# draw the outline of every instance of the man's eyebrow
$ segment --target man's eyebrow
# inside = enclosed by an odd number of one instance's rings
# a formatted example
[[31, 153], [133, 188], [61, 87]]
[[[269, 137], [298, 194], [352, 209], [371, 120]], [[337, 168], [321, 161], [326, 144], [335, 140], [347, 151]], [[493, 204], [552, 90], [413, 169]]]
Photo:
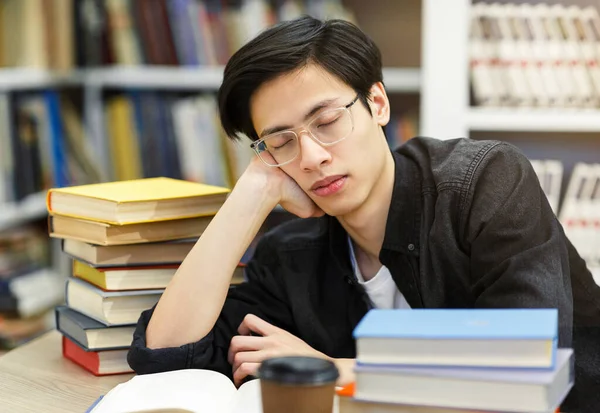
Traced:
[[[306, 113], [304, 117], [304, 121], [305, 121], [316, 113], [320, 110], [329, 106], [340, 98], [332, 98], [326, 99], [321, 101], [317, 103]], [[266, 128], [260, 133], [259, 138], [278, 132], [285, 130], [291, 129], [294, 127], [290, 125], [279, 125], [274, 127]]]

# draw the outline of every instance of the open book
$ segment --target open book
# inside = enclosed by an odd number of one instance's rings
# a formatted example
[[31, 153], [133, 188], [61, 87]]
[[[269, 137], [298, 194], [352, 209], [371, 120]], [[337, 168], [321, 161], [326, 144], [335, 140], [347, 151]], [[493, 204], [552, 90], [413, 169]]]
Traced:
[[220, 373], [207, 370], [189, 369], [168, 372], [136, 376], [124, 383], [118, 385], [106, 394], [98, 404], [92, 409], [91, 413], [189, 413], [209, 412], [230, 413], [262, 413], [262, 409], [259, 380], [248, 381], [237, 389], [227, 376]]

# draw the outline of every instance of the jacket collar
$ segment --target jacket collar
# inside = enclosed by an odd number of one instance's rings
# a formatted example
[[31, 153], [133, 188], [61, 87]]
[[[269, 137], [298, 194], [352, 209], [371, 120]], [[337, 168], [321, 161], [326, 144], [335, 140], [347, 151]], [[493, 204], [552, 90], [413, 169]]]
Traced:
[[388, 215], [382, 251], [388, 250], [413, 255], [418, 255], [420, 246], [421, 200], [421, 180], [416, 164], [409, 158], [394, 151], [393, 155], [395, 166], [394, 186], [390, 208]]
[[[421, 195], [421, 187], [420, 176], [416, 165], [410, 158], [392, 151], [395, 167], [394, 185], [391, 202], [386, 225], [384, 240], [380, 254], [380, 260], [382, 260], [382, 254], [386, 252], [396, 252], [418, 256], [420, 247]], [[329, 243], [331, 255], [341, 269], [352, 273], [348, 243], [348, 234], [336, 218], [327, 216], [328, 222]]]

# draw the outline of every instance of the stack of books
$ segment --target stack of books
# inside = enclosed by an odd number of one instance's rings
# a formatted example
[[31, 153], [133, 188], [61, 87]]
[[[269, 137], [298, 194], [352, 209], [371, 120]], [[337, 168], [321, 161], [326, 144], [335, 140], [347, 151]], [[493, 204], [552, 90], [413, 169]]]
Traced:
[[426, 309], [422, 310], [371, 310], [354, 330], [357, 346], [356, 379], [353, 396], [340, 397], [340, 413], [372, 412], [435, 413], [497, 412], [548, 413], [555, 411], [571, 389], [574, 378], [572, 349], [557, 349], [558, 314], [556, 309], [491, 309], [487, 310]]
[[136, 323], [142, 311], [155, 305], [179, 266], [225, 200], [229, 189], [169, 178], [150, 178], [52, 189], [48, 192], [49, 236], [62, 239], [63, 252], [73, 258], [72, 275], [66, 282], [65, 305], [57, 307], [55, 311], [57, 328], [62, 334], [63, 355], [96, 375], [114, 374], [131, 372], [126, 359]]

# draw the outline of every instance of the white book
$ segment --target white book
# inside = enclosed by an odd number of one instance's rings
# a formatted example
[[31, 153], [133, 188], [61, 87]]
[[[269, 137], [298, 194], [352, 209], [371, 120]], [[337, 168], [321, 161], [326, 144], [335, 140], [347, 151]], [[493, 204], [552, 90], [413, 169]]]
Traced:
[[572, 349], [558, 349], [555, 369], [515, 369], [447, 368], [434, 366], [421, 368], [359, 365], [355, 368], [356, 376], [355, 398], [359, 400], [417, 405], [460, 408], [504, 412], [549, 412], [556, 408], [564, 399], [573, 385], [574, 378]]
[[585, 247], [582, 243], [585, 238], [582, 234], [582, 223], [581, 200], [587, 190], [586, 183], [590, 176], [589, 170], [591, 166], [585, 163], [577, 163], [573, 169], [565, 195], [559, 218], [563, 226], [566, 235], [580, 254]]
[[483, 12], [486, 5], [482, 3], [476, 3], [470, 9], [470, 24], [469, 49], [470, 70], [471, 84], [476, 105], [481, 106], [500, 106], [502, 102], [502, 96], [501, 89], [503, 85], [498, 83], [492, 72], [492, 63], [496, 57], [495, 42], [491, 35], [489, 25], [486, 27], [487, 22], [482, 21]]
[[304, 5], [302, 1], [298, 0], [284, 0], [279, 6], [277, 12], [278, 20], [281, 21], [293, 20], [302, 16], [304, 12]]
[[592, 247], [588, 263], [592, 266], [596, 267], [600, 267], [600, 163], [598, 163], [593, 166], [595, 179], [591, 197], [590, 211], [591, 211], [589, 218], [590, 220], [591, 234], [589, 243]]
[[481, 29], [484, 40], [482, 44], [484, 57], [487, 59], [488, 64], [489, 78], [491, 79], [494, 96], [493, 101], [489, 104], [494, 106], [507, 105], [509, 96], [507, 83], [505, 77], [505, 70], [502, 63], [499, 50], [501, 41], [501, 33], [498, 24], [497, 18], [489, 11], [491, 5], [484, 3], [478, 3], [472, 6], [475, 7], [475, 12], [479, 19]]
[[115, 325], [125, 325], [137, 323], [141, 313], [145, 310], [153, 307], [159, 300], [164, 289], [121, 291], [105, 291], [80, 279], [70, 277], [66, 283], [66, 304], [73, 309], [108, 326]]
[[231, 413], [262, 413], [262, 408], [259, 380], [252, 380], [245, 383], [237, 390], [229, 378], [222, 374], [214, 371], [194, 369], [186, 369], [167, 372], [135, 376], [127, 382], [118, 385], [107, 393], [97, 405], [92, 409], [90, 413], [123, 413], [164, 412], [199, 413], [208, 412]]
[[593, 196], [597, 185], [597, 181], [600, 177], [596, 176], [596, 170], [595, 165], [588, 165], [586, 169], [587, 177], [579, 195], [578, 200], [580, 215], [580, 226], [578, 229], [578, 235], [579, 239], [577, 248], [580, 254], [589, 264], [593, 258], [595, 246], [594, 243], [595, 228], [594, 223], [595, 216]]
[[570, 107], [576, 107], [580, 105], [572, 72], [572, 68], [567, 58], [566, 40], [561, 31], [556, 13], [545, 3], [535, 4], [534, 8], [537, 12], [549, 37], [548, 50], [550, 54], [550, 58], [554, 65], [557, 78], [563, 100], [561, 106]]
[[270, 21], [269, 16], [271, 12], [270, 6], [266, 0], [243, 0], [241, 7], [242, 16], [243, 16], [242, 20], [244, 27], [243, 33], [245, 37], [244, 43], [248, 42], [270, 26]]
[[553, 5], [550, 10], [554, 16], [560, 30], [563, 40], [566, 60], [570, 69], [577, 100], [580, 107], [594, 107], [596, 103], [595, 98], [594, 89], [589, 74], [581, 46], [584, 39], [584, 33], [579, 31], [576, 22], [579, 18], [581, 13], [580, 8], [576, 6], [567, 7], [560, 5]]
[[226, 145], [220, 132], [221, 127], [219, 123], [217, 104], [215, 97], [210, 95], [204, 95], [196, 98], [195, 107], [197, 111], [195, 129], [195, 139], [201, 140], [201, 152], [193, 155], [201, 158], [201, 162], [203, 166], [203, 179], [202, 183], [224, 187], [228, 186], [227, 158], [225, 153]]
[[585, 39], [582, 43], [582, 52], [586, 61], [592, 84], [594, 85], [596, 99], [600, 100], [600, 17], [596, 8], [591, 6], [582, 9], [578, 20], [581, 25], [581, 29], [584, 33]]
[[204, 179], [203, 171], [204, 169], [201, 155], [203, 151], [202, 146], [202, 141], [196, 133], [196, 121], [197, 111], [194, 98], [187, 98], [175, 102], [172, 106], [173, 123], [176, 136], [178, 154], [181, 166], [182, 174], [184, 179], [195, 182], [202, 182]]
[[545, 29], [543, 22], [539, 15], [538, 9], [529, 4], [525, 3], [520, 6], [519, 10], [525, 23], [532, 35], [531, 49], [532, 55], [532, 59], [539, 68], [541, 80], [550, 106], [560, 105], [563, 99], [561, 94], [556, 72], [550, 51], [549, 43], [551, 40], [549, 34]]
[[600, 14], [596, 8], [591, 6], [584, 9], [584, 14], [588, 23], [590, 29], [593, 33], [592, 37], [596, 43], [596, 57], [600, 60]]
[[64, 279], [49, 268], [43, 268], [30, 273], [19, 276], [10, 281], [9, 287], [11, 292], [17, 300], [17, 308], [18, 312], [21, 317], [29, 317], [41, 313], [50, 309], [63, 301], [65, 297], [64, 286]]
[[564, 168], [562, 162], [557, 160], [546, 160], [544, 163], [545, 176], [544, 177], [544, 189], [551, 207], [555, 214], [558, 214], [560, 200], [561, 198], [561, 190]]
[[538, 62], [533, 53], [533, 45], [534, 39], [533, 32], [529, 23], [520, 7], [512, 4], [508, 4], [504, 6], [506, 10], [506, 14], [511, 26], [515, 40], [516, 53], [520, 62], [521, 69], [531, 92], [532, 104], [536, 106], [548, 107], [550, 103], [543, 80]]
[[541, 188], [546, 196], [551, 207], [555, 214], [558, 214], [558, 210], [559, 206], [563, 172], [563, 166], [562, 162], [555, 160], [531, 160], [530, 162], [538, 178]]
[[545, 165], [543, 161], [539, 160], [530, 160], [530, 162], [537, 176], [543, 189], [543, 177]]
[[493, 3], [487, 7], [487, 13], [497, 21], [500, 37], [498, 45], [498, 55], [500, 63], [503, 68], [503, 78], [508, 90], [508, 96], [510, 104], [514, 106], [533, 106], [533, 95], [522, 68], [521, 59], [518, 47], [518, 37], [509, 19], [508, 10], [505, 6], [497, 3]]

